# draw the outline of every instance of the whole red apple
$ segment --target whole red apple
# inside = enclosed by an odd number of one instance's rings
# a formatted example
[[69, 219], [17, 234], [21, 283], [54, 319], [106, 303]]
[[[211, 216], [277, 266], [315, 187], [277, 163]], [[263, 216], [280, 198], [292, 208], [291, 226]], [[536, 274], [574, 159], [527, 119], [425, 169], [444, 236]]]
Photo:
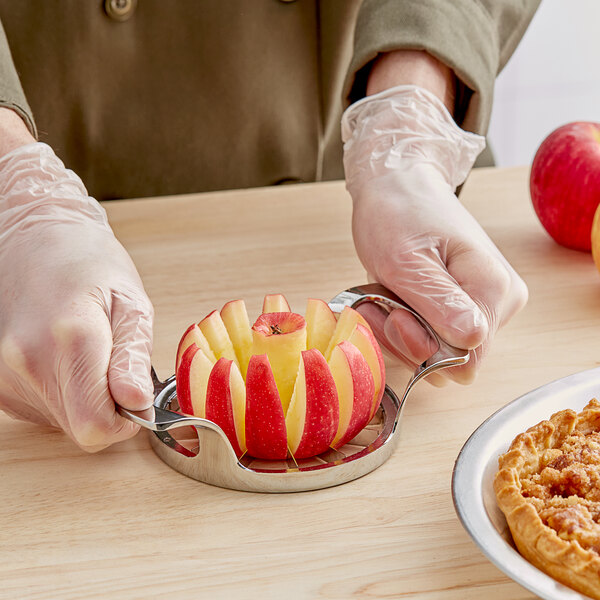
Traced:
[[530, 178], [530, 190], [532, 202], [537, 216], [546, 230], [556, 242], [569, 248], [584, 251], [591, 251], [591, 231], [594, 214], [600, 202], [600, 123], [584, 122], [573, 122], [564, 125], [555, 130], [542, 142], [533, 160]]

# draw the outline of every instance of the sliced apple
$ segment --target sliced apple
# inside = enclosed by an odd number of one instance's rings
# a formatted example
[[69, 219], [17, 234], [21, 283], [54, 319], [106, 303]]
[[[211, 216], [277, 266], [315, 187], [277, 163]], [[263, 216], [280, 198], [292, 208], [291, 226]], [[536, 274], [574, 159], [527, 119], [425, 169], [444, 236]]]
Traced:
[[176, 387], [179, 404], [182, 412], [200, 417], [205, 419], [205, 409], [209, 376], [213, 368], [213, 363], [196, 344], [192, 344], [184, 352], [180, 362], [179, 367], [176, 372]]
[[245, 432], [245, 388], [238, 368], [232, 360], [221, 357], [213, 367], [208, 381], [206, 403], [206, 418], [220, 426], [230, 441], [236, 454], [240, 456], [246, 451]]
[[264, 297], [262, 313], [283, 312], [291, 312], [290, 306], [285, 297], [281, 294], [269, 294]]
[[374, 384], [374, 391], [372, 404], [370, 412], [369, 421], [373, 418], [379, 406], [385, 390], [385, 366], [383, 356], [379, 345], [374, 335], [370, 329], [359, 323], [354, 330], [348, 339], [348, 341], [358, 348], [370, 368]]
[[267, 354], [275, 380], [285, 415], [287, 412], [297, 376], [301, 352], [306, 349], [306, 322], [302, 316], [292, 312], [278, 312], [274, 313], [265, 313], [259, 316], [252, 328], [253, 344], [252, 355]]
[[210, 360], [215, 363], [217, 359], [204, 335], [197, 324], [191, 324], [184, 333], [179, 343], [176, 356], [176, 366], [175, 371], [177, 372], [181, 358], [188, 347], [194, 344], [199, 347]]
[[233, 346], [243, 378], [245, 378], [248, 364], [252, 351], [252, 337], [250, 324], [245, 304], [243, 300], [234, 300], [225, 304], [220, 313], [221, 317]]
[[355, 437], [369, 422], [374, 393], [374, 383], [370, 367], [358, 348], [348, 341], [342, 341], [334, 348], [328, 364], [336, 386], [339, 403], [339, 425], [331, 446], [335, 448], [343, 446]]
[[336, 328], [337, 322], [335, 315], [330, 308], [327, 303], [322, 300], [310, 298], [307, 303], [305, 318], [307, 326], [307, 348], [317, 348], [322, 354], [326, 353], [330, 341]]
[[233, 345], [219, 311], [214, 310], [201, 321], [198, 326], [208, 342], [217, 360], [224, 357], [234, 361], [239, 366], [238, 360], [234, 350]]
[[294, 391], [286, 419], [286, 425], [288, 437], [288, 445], [291, 453], [296, 459], [314, 456], [327, 450], [334, 438], [338, 428], [339, 415], [338, 398], [334, 380], [330, 370], [321, 352], [316, 349], [310, 349], [302, 352], [302, 358]]
[[257, 458], [272, 459], [286, 459], [288, 451], [286, 427], [284, 414], [277, 387], [270, 363], [266, 354], [252, 356], [249, 362], [246, 380], [246, 405], [245, 424], [246, 442], [248, 454]]
[[355, 310], [349, 307], [345, 307], [339, 316], [335, 329], [327, 347], [324, 357], [329, 360], [334, 347], [343, 340], [347, 340], [354, 330], [356, 325], [359, 323], [370, 329], [370, 327], [362, 315]]

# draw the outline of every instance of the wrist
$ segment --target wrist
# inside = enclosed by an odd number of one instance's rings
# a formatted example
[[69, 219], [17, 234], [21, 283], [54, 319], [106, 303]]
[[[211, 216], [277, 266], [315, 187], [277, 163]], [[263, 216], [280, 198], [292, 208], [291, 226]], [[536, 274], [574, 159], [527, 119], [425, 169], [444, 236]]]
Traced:
[[415, 85], [428, 91], [440, 99], [451, 115], [454, 115], [454, 110], [456, 91], [456, 76], [452, 70], [429, 53], [419, 50], [398, 50], [390, 52], [379, 54], [373, 63], [368, 79], [366, 92], [367, 96], [374, 95], [387, 89], [401, 85]]
[[54, 222], [86, 222], [93, 221], [110, 230], [105, 210], [95, 199], [89, 196], [81, 179], [71, 170], [67, 168], [49, 145], [35, 141], [22, 144], [0, 157], [0, 229], [4, 230], [13, 225], [34, 221], [49, 223]]
[[20, 147], [31, 143], [35, 143], [36, 139], [32, 136], [24, 121], [14, 110], [4, 107], [0, 107], [0, 157], [1, 157]]
[[415, 164], [426, 163], [436, 167], [453, 190], [465, 180], [476, 158], [485, 146], [485, 139], [481, 136], [462, 130], [454, 121], [451, 115], [439, 98], [427, 90], [413, 85], [401, 85], [366, 97], [351, 105], [345, 112], [342, 119], [342, 136], [344, 143], [344, 164], [348, 189], [367, 177], [380, 176], [393, 170], [398, 171], [405, 168], [412, 168]]

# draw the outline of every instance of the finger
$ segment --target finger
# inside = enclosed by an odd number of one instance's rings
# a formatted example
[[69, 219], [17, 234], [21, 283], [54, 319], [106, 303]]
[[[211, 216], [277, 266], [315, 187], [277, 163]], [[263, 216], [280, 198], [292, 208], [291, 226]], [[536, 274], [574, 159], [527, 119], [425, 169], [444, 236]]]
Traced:
[[53, 407], [60, 425], [83, 450], [95, 451], [133, 436], [140, 429], [116, 413], [114, 403], [108, 388], [107, 370], [112, 346], [112, 336], [110, 326], [103, 310], [94, 307], [81, 314], [61, 319], [53, 324], [52, 329], [56, 343], [54, 389], [47, 389], [47, 402]]
[[132, 410], [142, 410], [153, 405], [153, 386], [151, 378], [151, 365], [153, 310], [147, 297], [133, 299], [119, 294], [113, 294], [111, 311], [111, 323], [113, 338], [113, 345], [108, 372], [109, 387], [114, 401], [125, 408]]
[[[415, 371], [419, 364], [431, 356], [434, 352], [426, 353], [432, 348], [428, 346], [428, 350], [424, 352], [425, 355], [423, 359], [414, 360], [392, 343], [385, 332], [386, 322], [390, 316], [389, 312], [379, 305], [375, 303], [365, 303], [356, 308], [365, 317], [372, 329], [381, 346], [391, 354], [395, 359], [400, 361], [407, 366], [410, 371]], [[447, 380], [437, 373], [433, 373], [426, 378], [428, 382], [436, 387], [441, 387], [447, 384]], [[423, 333], [424, 331], [411, 314], [399, 309], [398, 313], [404, 313], [413, 319], [416, 325]], [[434, 344], [437, 350], [437, 345]]]
[[477, 304], [448, 271], [438, 251], [430, 247], [421, 247], [403, 255], [401, 268], [391, 281], [383, 282], [422, 316], [443, 339], [453, 346], [470, 349], [479, 346], [488, 336], [488, 325], [485, 315]]
[[420, 364], [432, 356], [438, 349], [438, 345], [412, 314], [402, 309], [397, 309], [391, 312], [385, 323], [384, 332], [386, 337], [398, 352], [402, 354], [415, 364]]

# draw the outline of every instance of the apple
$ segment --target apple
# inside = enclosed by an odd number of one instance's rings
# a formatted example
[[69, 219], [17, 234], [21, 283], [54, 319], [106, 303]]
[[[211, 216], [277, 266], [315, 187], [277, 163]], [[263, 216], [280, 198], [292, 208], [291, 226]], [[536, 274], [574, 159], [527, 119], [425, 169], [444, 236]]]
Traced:
[[235, 361], [239, 365], [233, 344], [222, 319], [219, 312], [214, 310], [197, 324], [199, 328], [207, 340], [214, 355], [217, 359], [225, 357]]
[[297, 379], [289, 409], [286, 415], [286, 425], [289, 449], [294, 458], [302, 458], [311, 457], [326, 451], [332, 443], [338, 430], [339, 414], [338, 390], [331, 371], [321, 352], [317, 348], [302, 351]]
[[213, 353], [208, 342], [203, 334], [197, 324], [191, 324], [184, 333], [179, 343], [176, 356], [176, 372], [184, 352], [190, 345], [194, 344], [203, 350], [205, 354], [213, 363], [216, 362], [216, 358]]
[[286, 412], [290, 402], [298, 372], [301, 351], [307, 349], [306, 320], [300, 315], [289, 312], [268, 312], [259, 316], [252, 328], [253, 345], [252, 354], [266, 354], [272, 367], [284, 412]]
[[225, 304], [221, 310], [220, 315], [230, 339], [235, 352], [242, 375], [245, 377], [247, 371], [248, 363], [252, 354], [252, 346], [253, 342], [250, 330], [248, 314], [243, 300], [235, 300]]
[[176, 369], [177, 394], [182, 412], [211, 420], [221, 427], [238, 456], [247, 453], [253, 457], [274, 460], [311, 457], [350, 442], [371, 419], [379, 406], [385, 385], [385, 369], [380, 348], [368, 324], [357, 311], [346, 307], [337, 319], [326, 303], [316, 299], [309, 299], [304, 316], [292, 312], [286, 299], [281, 294], [269, 294], [263, 302], [263, 312], [251, 326], [243, 299], [229, 302], [220, 311], [213, 311], [197, 324], [187, 328], [177, 348]]
[[264, 298], [263, 304], [262, 313], [281, 312], [291, 312], [291, 308], [285, 297], [281, 294], [267, 294]]
[[595, 265], [600, 272], [600, 204], [595, 213], [592, 225], [591, 238], [591, 247], [592, 255]]
[[307, 302], [307, 306], [305, 316], [307, 327], [307, 344], [308, 348], [316, 348], [320, 350], [322, 354], [325, 354], [330, 340], [335, 330], [337, 323], [337, 319], [327, 303], [322, 300], [309, 298]]
[[358, 348], [348, 341], [343, 341], [334, 348], [329, 362], [329, 366], [339, 395], [339, 424], [331, 446], [335, 448], [342, 446], [355, 437], [369, 422], [374, 393], [374, 385], [372, 373], [367, 362]]
[[232, 360], [222, 357], [215, 364], [209, 376], [207, 387], [205, 409], [205, 418], [219, 424], [229, 439], [237, 455], [243, 454], [246, 450], [245, 418], [246, 406], [246, 387], [238, 367]]
[[374, 335], [370, 328], [360, 323], [357, 324], [348, 338], [348, 341], [356, 347], [365, 359], [370, 370], [373, 380], [373, 394], [371, 408], [368, 421], [372, 419], [376, 412], [380, 404], [385, 388], [385, 366], [382, 354]]
[[246, 440], [248, 452], [251, 456], [268, 459], [279, 459], [286, 458], [288, 450], [287, 439], [287, 433], [283, 408], [267, 354], [252, 356], [249, 363], [246, 384], [247, 405], [246, 410]]
[[184, 413], [193, 414], [204, 418], [208, 383], [209, 378], [213, 369], [214, 361], [207, 357], [203, 350], [193, 342], [183, 353], [177, 372], [177, 391], [180, 408]]
[[591, 234], [593, 218], [600, 201], [600, 123], [586, 122], [572, 122], [557, 128], [542, 142], [535, 155], [531, 169], [530, 182], [530, 193], [534, 209], [542, 225], [554, 240], [559, 244], [576, 250], [591, 251]]

